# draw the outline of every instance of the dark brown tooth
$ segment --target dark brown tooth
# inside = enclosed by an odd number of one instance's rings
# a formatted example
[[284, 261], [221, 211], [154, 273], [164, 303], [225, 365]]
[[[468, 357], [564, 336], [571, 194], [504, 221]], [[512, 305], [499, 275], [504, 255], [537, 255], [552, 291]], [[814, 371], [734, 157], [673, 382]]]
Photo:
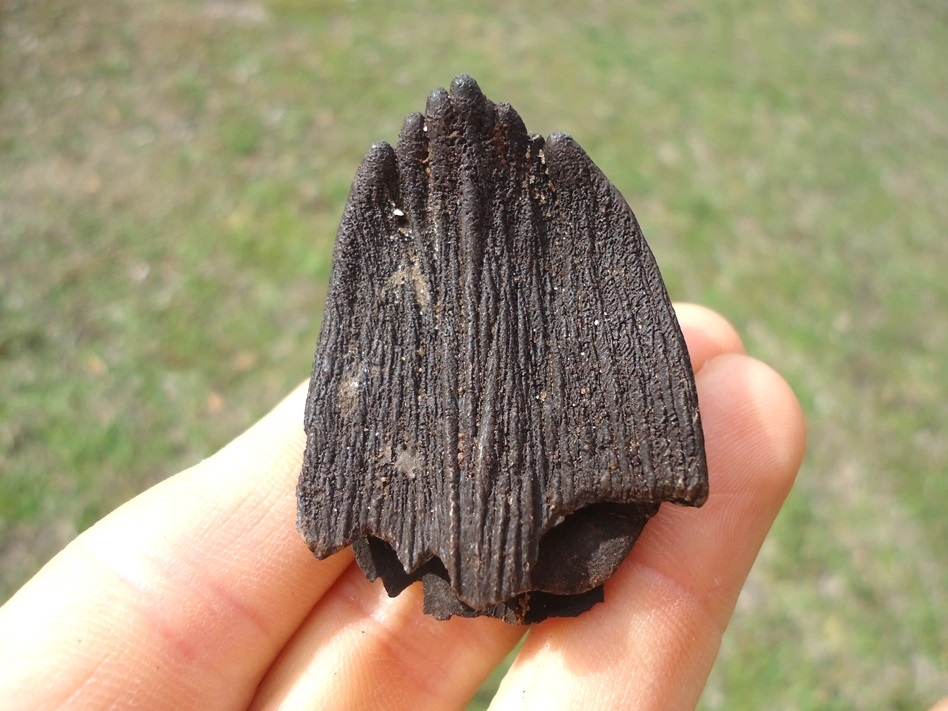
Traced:
[[489, 102], [472, 78], [463, 75], [428, 97], [426, 113], [407, 117], [396, 148], [374, 144], [358, 170], [339, 230], [323, 326], [316, 352], [304, 423], [308, 441], [298, 488], [298, 528], [313, 553], [323, 558], [350, 544], [369, 579], [381, 578], [391, 596], [417, 581], [424, 583], [425, 610], [437, 617], [489, 615], [520, 624], [579, 614], [603, 599], [603, 583], [616, 570], [663, 501], [700, 506], [708, 494], [707, 468], [694, 379], [685, 343], [657, 266], [629, 205], [576, 142], [567, 135], [531, 136], [511, 106]]

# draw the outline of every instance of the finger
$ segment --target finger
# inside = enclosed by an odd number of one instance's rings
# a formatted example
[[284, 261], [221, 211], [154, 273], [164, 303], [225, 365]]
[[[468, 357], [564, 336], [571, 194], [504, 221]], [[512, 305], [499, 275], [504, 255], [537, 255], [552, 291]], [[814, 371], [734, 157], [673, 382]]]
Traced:
[[687, 303], [675, 304], [676, 315], [686, 338], [689, 354], [694, 371], [698, 372], [709, 359], [724, 353], [744, 353], [744, 347], [740, 337], [732, 326], [720, 315], [704, 306]]
[[[405, 706], [415, 708], [443, 708], [462, 707], [494, 667], [505, 657], [524, 631], [489, 619], [437, 621], [421, 614], [418, 590], [412, 588], [393, 600], [386, 596], [380, 583], [369, 584], [354, 566], [322, 600], [285, 650], [261, 686], [256, 707], [294, 706], [307, 700], [319, 708], [364, 708], [383, 698], [389, 707]], [[689, 346], [702, 363], [731, 349], [742, 349], [734, 330], [724, 319], [708, 309], [687, 306], [678, 314]], [[342, 688], [341, 680], [372, 680], [371, 684], [354, 683]]]
[[352, 558], [348, 553], [316, 562], [295, 531], [295, 489], [304, 441], [301, 425], [304, 395], [302, 387], [248, 432], [213, 457], [149, 490], [102, 520], [66, 548], [0, 610], [0, 689], [16, 691], [3, 696], [23, 708], [38, 709], [69, 703], [91, 707], [123, 706], [131, 695], [146, 689], [150, 708], [220, 708], [246, 705], [271, 661], [324, 590], [330, 587]]
[[523, 628], [513, 627], [498, 620], [453, 618], [442, 622], [422, 613], [420, 586], [415, 584], [396, 598], [388, 598], [380, 582], [370, 584], [354, 564], [316, 607], [262, 684], [252, 709], [301, 708], [339, 709], [370, 708], [440, 709], [463, 708], [486, 677], [523, 634]]
[[788, 386], [770, 368], [744, 355], [723, 355], [707, 361], [697, 378], [710, 470], [710, 497], [703, 509], [665, 507], [646, 528], [629, 557], [606, 586], [606, 601], [581, 618], [550, 620], [534, 628], [500, 688], [493, 708], [588, 708], [693, 709], [705, 683], [741, 587], [762, 542], [792, 484], [804, 450], [805, 432], [800, 408]]

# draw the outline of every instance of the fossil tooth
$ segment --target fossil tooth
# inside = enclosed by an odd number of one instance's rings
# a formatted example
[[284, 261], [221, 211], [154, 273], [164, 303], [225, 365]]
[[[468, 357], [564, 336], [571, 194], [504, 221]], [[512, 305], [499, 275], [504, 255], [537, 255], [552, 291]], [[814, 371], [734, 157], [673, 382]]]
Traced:
[[707, 469], [694, 380], [685, 343], [654, 258], [627, 203], [575, 141], [566, 135], [533, 136], [511, 106], [488, 101], [472, 78], [463, 76], [429, 96], [425, 113], [407, 116], [395, 149], [384, 143], [373, 144], [357, 173], [339, 229], [328, 296], [305, 413], [307, 444], [298, 490], [298, 528], [314, 554], [323, 558], [350, 544], [369, 579], [381, 578], [391, 596], [418, 580], [424, 584], [425, 610], [437, 617], [489, 615], [520, 624], [582, 612], [603, 599], [602, 584], [614, 572], [663, 501], [700, 506], [708, 495]]

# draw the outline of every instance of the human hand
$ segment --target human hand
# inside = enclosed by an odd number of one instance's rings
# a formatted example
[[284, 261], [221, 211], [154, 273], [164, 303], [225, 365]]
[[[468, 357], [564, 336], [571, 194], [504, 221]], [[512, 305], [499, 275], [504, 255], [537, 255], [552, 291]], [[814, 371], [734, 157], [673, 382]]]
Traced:
[[[524, 630], [489, 618], [437, 620], [422, 614], [419, 585], [391, 600], [379, 583], [368, 584], [347, 550], [322, 561], [314, 559], [295, 530], [295, 489], [305, 441], [301, 423], [305, 390], [302, 386], [246, 433], [212, 457], [136, 497], [78, 537], [0, 609], [0, 696], [8, 708], [112, 707], [185, 708], [463, 708], [483, 680], [517, 642]], [[801, 409], [789, 388], [772, 369], [745, 355], [738, 335], [722, 318], [702, 307], [683, 304], [677, 310], [695, 369], [710, 472], [710, 498], [701, 510], [664, 505], [606, 587], [606, 601], [578, 618], [554, 618], [534, 626], [494, 700], [494, 708], [693, 708], [706, 681], [741, 588], [765, 536], [791, 486], [804, 451], [805, 433]]]

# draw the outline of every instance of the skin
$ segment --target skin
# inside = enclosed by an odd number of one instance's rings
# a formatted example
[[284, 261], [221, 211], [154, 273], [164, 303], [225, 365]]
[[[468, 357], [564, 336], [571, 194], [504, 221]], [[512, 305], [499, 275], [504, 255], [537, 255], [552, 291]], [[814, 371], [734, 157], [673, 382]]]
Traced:
[[[301, 386], [250, 430], [210, 458], [137, 496], [82, 534], [49, 563], [0, 610], [0, 696], [8, 708], [112, 707], [185, 708], [463, 708], [487, 675], [515, 645], [525, 630], [491, 619], [452, 619], [443, 623], [422, 614], [418, 586], [390, 600], [379, 583], [368, 584], [346, 550], [321, 562], [313, 558], [295, 530], [295, 490], [305, 438], [301, 426], [305, 389]], [[700, 306], [680, 305], [677, 311], [695, 367], [710, 469], [710, 499], [700, 510], [664, 505], [606, 588], [606, 602], [575, 619], [552, 619], [532, 627], [491, 708], [695, 708], [742, 585], [798, 470], [806, 442], [801, 409], [787, 384], [769, 367], [745, 354], [739, 336], [722, 317]]]

